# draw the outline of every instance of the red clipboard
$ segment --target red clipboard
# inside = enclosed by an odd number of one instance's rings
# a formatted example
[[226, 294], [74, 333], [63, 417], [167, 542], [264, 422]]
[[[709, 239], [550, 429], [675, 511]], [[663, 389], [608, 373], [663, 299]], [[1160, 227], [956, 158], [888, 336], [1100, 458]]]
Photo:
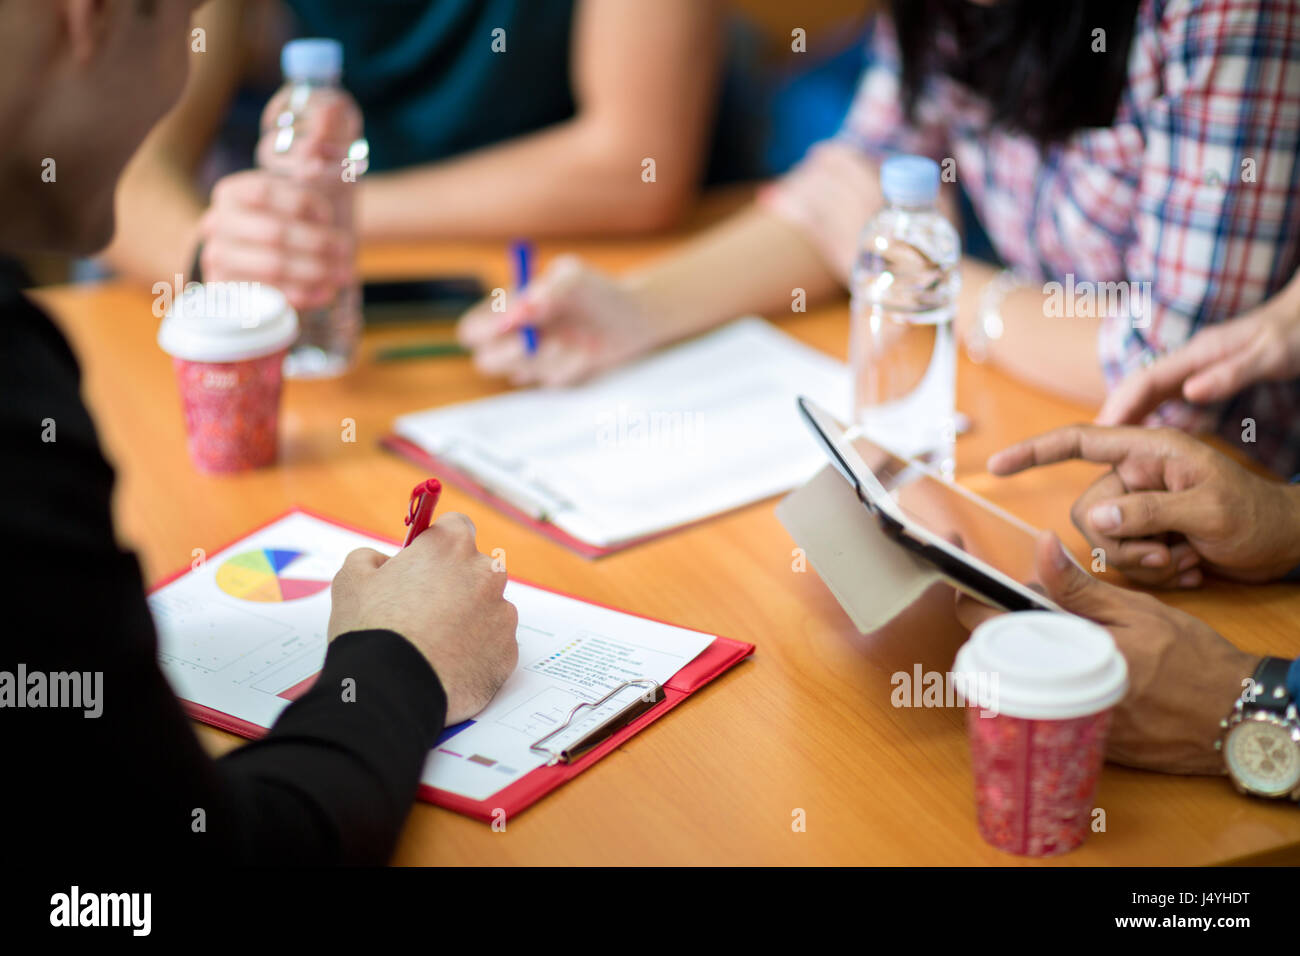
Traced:
[[[513, 817], [588, 768], [701, 688], [753, 653], [756, 645], [716, 636], [714, 641], [699, 655], [663, 684], [664, 700], [636, 718], [580, 758], [570, 763], [539, 767], [485, 800], [475, 800], [421, 783], [418, 793], [422, 800], [489, 822], [499, 818], [502, 811], [509, 817]], [[194, 719], [250, 739], [262, 737], [270, 729], [182, 698], [183, 709]], [[293, 514], [302, 514], [353, 532], [397, 545], [396, 540], [301, 507], [293, 507], [216, 549], [215, 554]], [[512, 578], [520, 583], [568, 598], [671, 626], [681, 626], [582, 598], [518, 578]], [[292, 701], [304, 693], [315, 681], [314, 675], [277, 695]], [[192, 571], [188, 565], [167, 576], [150, 588], [151, 594]]]

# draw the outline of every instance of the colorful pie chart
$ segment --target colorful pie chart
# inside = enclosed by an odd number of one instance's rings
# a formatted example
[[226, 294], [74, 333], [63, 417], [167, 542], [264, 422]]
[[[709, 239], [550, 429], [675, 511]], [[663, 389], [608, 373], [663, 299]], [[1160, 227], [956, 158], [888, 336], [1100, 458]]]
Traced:
[[229, 558], [218, 568], [215, 579], [218, 587], [228, 595], [241, 600], [256, 602], [282, 602], [306, 598], [328, 589], [333, 575], [320, 560], [306, 552], [268, 548], [240, 553]]

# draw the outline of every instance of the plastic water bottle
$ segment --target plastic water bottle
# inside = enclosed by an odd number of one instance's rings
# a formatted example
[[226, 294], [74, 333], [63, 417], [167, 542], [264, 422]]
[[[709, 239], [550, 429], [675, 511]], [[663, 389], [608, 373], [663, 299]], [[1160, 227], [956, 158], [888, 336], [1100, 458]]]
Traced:
[[[340, 86], [344, 53], [340, 43], [327, 39], [299, 39], [284, 45], [281, 61], [285, 84], [272, 98], [263, 113], [258, 158], [260, 167], [311, 185], [329, 200], [334, 224], [352, 232], [354, 228], [354, 186], [368, 159], [360, 109], [353, 98]], [[362, 327], [361, 300], [359, 282], [340, 290], [330, 305], [300, 313], [300, 337], [285, 359], [285, 375], [297, 378], [320, 378], [341, 375], [354, 361]]]
[[902, 156], [886, 159], [880, 173], [886, 205], [863, 229], [852, 277], [852, 319], [850, 354], [854, 384], [854, 415], [863, 435], [900, 455], [920, 460], [950, 478], [954, 470], [956, 357], [957, 351], [953, 322], [959, 284], [960, 237], [935, 206], [940, 184], [939, 165], [926, 157]]

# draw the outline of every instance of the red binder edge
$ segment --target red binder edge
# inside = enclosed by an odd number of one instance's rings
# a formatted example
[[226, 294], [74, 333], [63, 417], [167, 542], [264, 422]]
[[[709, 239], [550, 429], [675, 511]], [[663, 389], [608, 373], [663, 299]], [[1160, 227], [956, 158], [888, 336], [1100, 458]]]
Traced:
[[[711, 644], [663, 685], [666, 699], [630, 723], [578, 761], [535, 769], [486, 800], [475, 800], [421, 783], [417, 794], [423, 800], [490, 823], [498, 810], [511, 818], [591, 766], [679, 704], [689, 696], [755, 652], [755, 644], [717, 636]], [[270, 729], [182, 698], [183, 709], [194, 719], [250, 739], [263, 737]], [[353, 532], [394, 544], [398, 543], [386, 536], [299, 506], [295, 506], [220, 546], [212, 553], [219, 553], [293, 514], [302, 514]], [[518, 578], [511, 578], [522, 584], [599, 607], [673, 627], [681, 626], [646, 615], [642, 615]], [[148, 590], [151, 594], [192, 571], [192, 567], [183, 567], [166, 576]], [[291, 700], [301, 695], [314, 681], [314, 675], [278, 695]]]

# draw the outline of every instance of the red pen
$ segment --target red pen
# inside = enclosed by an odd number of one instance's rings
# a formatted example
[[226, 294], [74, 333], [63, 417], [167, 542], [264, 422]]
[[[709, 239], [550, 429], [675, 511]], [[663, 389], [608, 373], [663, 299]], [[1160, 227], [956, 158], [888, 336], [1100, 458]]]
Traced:
[[427, 529], [431, 523], [434, 510], [439, 500], [442, 488], [440, 481], [435, 478], [430, 478], [416, 485], [411, 494], [408, 513], [405, 519], [408, 530], [403, 547], [409, 546], [417, 536]]

